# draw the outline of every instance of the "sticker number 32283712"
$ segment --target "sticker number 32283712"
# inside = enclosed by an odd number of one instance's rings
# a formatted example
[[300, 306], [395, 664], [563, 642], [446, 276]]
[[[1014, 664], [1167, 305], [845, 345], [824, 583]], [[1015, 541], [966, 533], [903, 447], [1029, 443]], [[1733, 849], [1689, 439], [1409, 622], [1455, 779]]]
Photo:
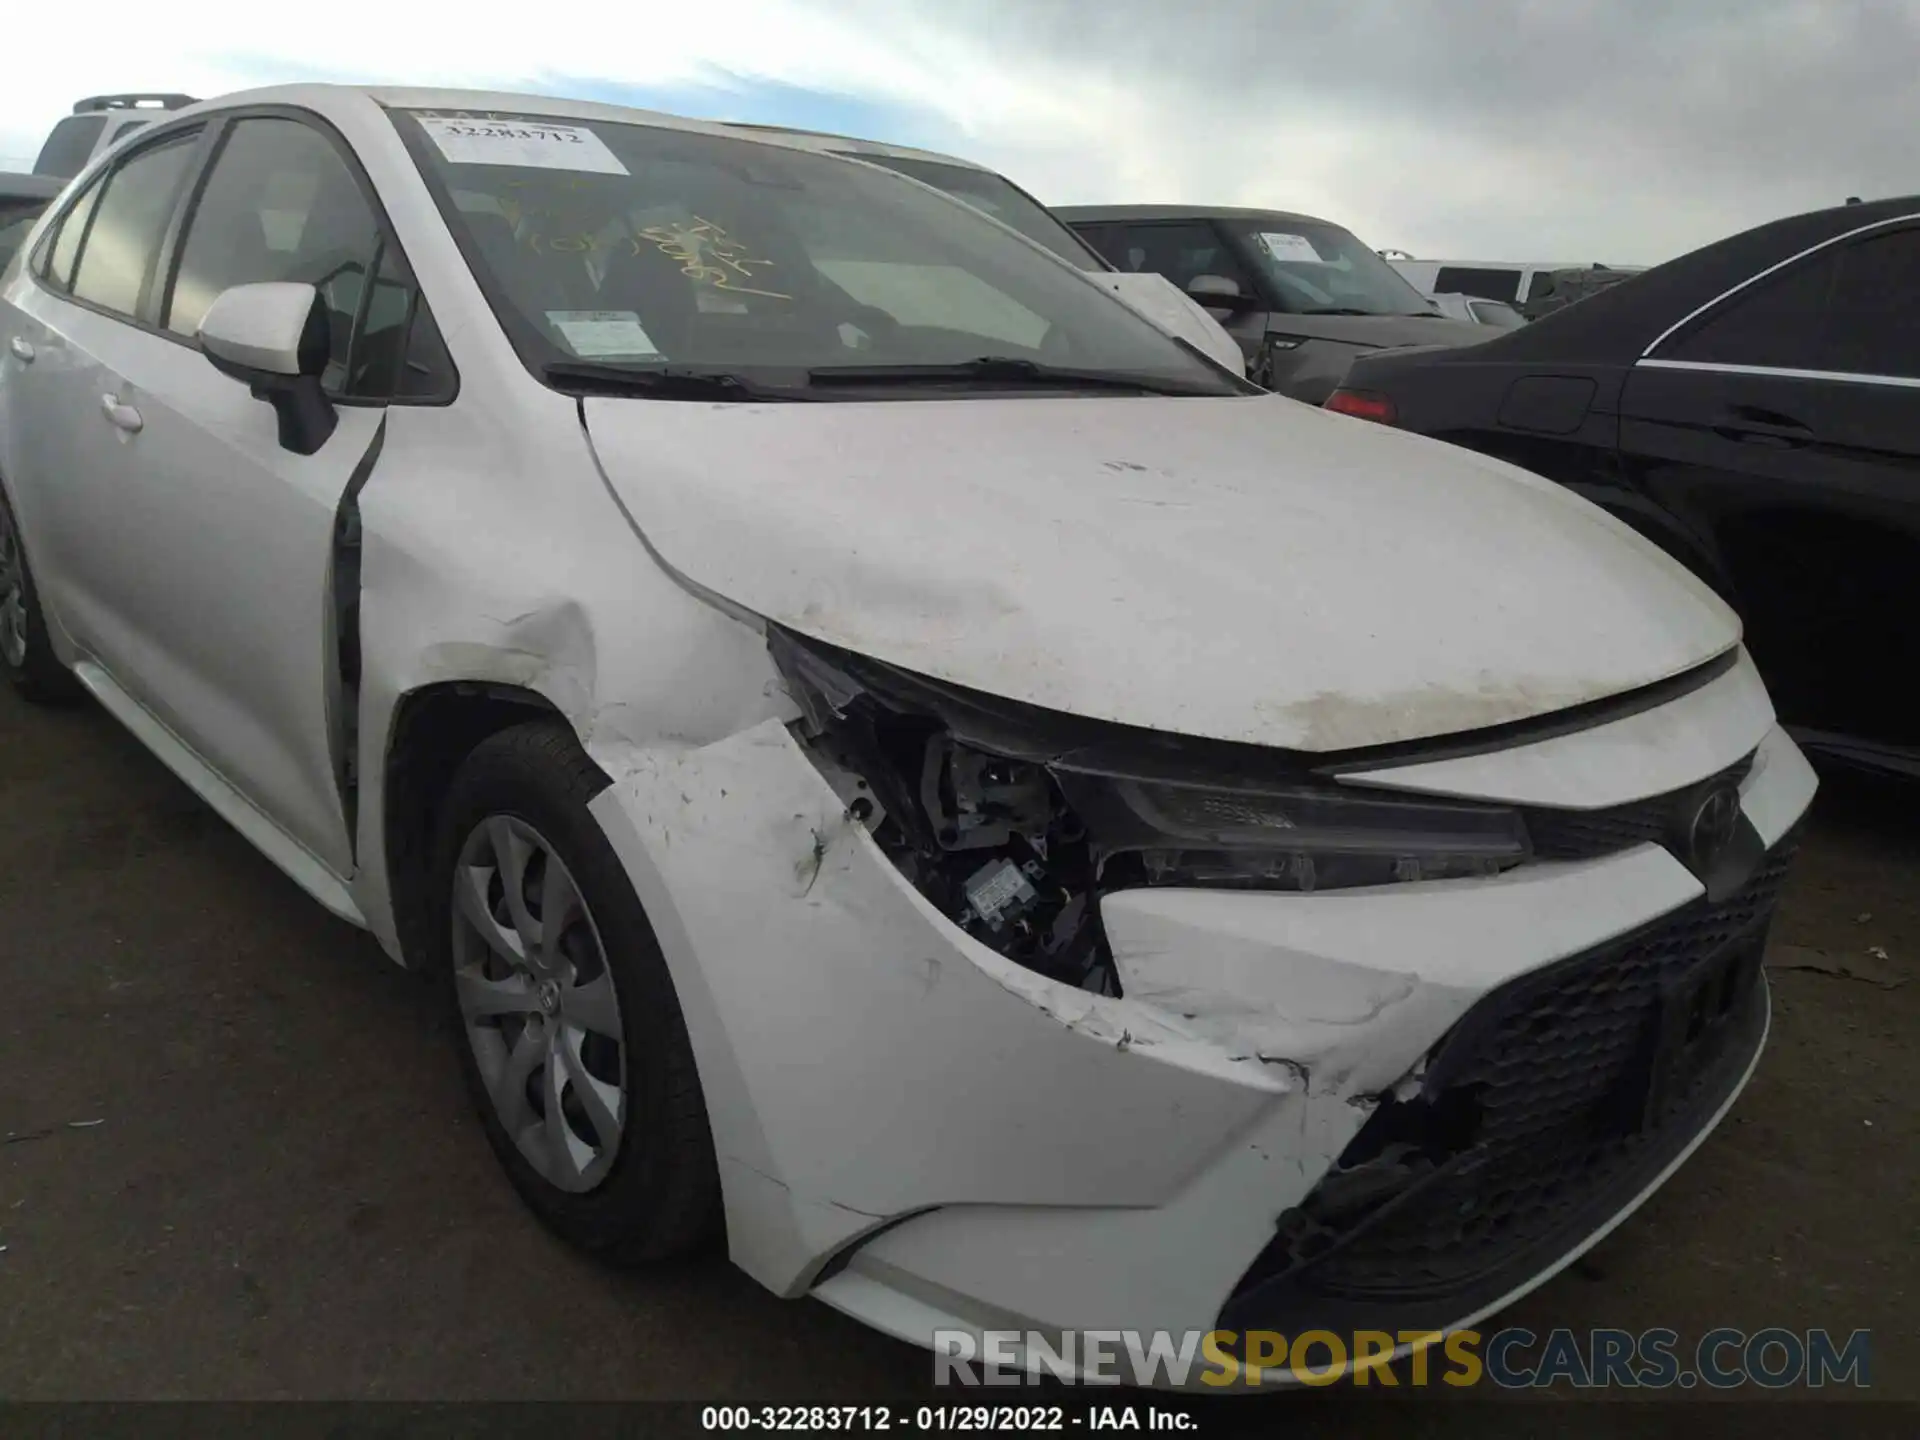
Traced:
[[581, 126], [536, 121], [467, 119], [420, 115], [419, 124], [449, 163], [535, 168], [619, 175], [630, 174], [622, 162], [591, 129]]

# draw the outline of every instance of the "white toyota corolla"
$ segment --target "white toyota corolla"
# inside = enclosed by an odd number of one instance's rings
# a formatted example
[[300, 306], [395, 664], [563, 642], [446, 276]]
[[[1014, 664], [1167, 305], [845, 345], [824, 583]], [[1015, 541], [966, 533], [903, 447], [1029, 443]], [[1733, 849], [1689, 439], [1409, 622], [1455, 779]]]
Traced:
[[484, 1128], [514, 1185], [555, 1232], [617, 1262], [669, 1255], [718, 1232], [754, 1278], [925, 1344], [937, 1329], [1440, 1329], [1470, 1322], [1541, 1282], [1630, 1213], [1708, 1133], [1748, 1078], [1769, 1023], [1759, 953], [1814, 775], [1776, 721], [1727, 607], [1645, 541], [1566, 491], [1484, 457], [1255, 392], [1039, 248], [940, 193], [870, 167], [652, 113], [518, 96], [299, 86], [240, 94], [171, 114], [74, 181], [12, 263], [0, 303], [1, 650], [27, 695], [89, 691], [315, 898], [442, 982]]

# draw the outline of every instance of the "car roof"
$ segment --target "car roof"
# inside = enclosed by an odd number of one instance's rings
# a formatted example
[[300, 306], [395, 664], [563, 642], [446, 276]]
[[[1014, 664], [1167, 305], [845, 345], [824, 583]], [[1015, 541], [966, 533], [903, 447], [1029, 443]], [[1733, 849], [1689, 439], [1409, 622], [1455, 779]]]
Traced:
[[920, 159], [996, 175], [989, 167], [953, 155], [825, 132], [747, 122], [708, 120], [630, 106], [522, 92], [400, 86], [305, 83], [258, 88], [211, 97], [184, 110], [127, 112], [156, 119], [252, 104], [274, 103], [323, 109], [347, 96], [363, 96], [387, 108], [540, 115], [554, 118], [632, 124], [719, 136], [782, 148]]
[[1179, 205], [1085, 205], [1052, 207], [1055, 213], [1070, 223], [1127, 220], [1235, 219], [1315, 224], [1344, 229], [1335, 222], [1303, 213], [1261, 208]]
[[479, 110], [513, 114], [528, 114], [648, 125], [662, 128], [721, 134], [741, 134], [722, 123], [629, 106], [526, 93], [414, 87], [366, 86], [341, 88], [357, 89], [385, 107], [411, 109]]
[[348, 85], [329, 83], [296, 83], [229, 92], [178, 110], [145, 112], [146, 118], [169, 121], [249, 105], [284, 105], [325, 111], [357, 96], [388, 108], [479, 112], [503, 115], [535, 115], [560, 119], [632, 124], [726, 137], [747, 143], [778, 144], [776, 140], [737, 126], [636, 107], [523, 92], [383, 85]]
[[1561, 262], [1493, 260], [1433, 259], [1423, 257], [1405, 257], [1393, 259], [1389, 262], [1397, 265], [1406, 264], [1432, 265], [1443, 268], [1486, 269], [1506, 271], [1528, 271], [1595, 270], [1615, 272], [1636, 272], [1649, 267], [1628, 265], [1612, 265], [1601, 262]]
[[719, 122], [726, 129], [742, 132], [777, 143], [829, 153], [845, 155], [875, 155], [893, 158], [922, 160], [995, 175], [989, 167], [964, 158], [920, 148], [870, 140], [829, 132], [741, 121]]
[[1629, 363], [1640, 356], [1667, 328], [1764, 270], [1821, 243], [1906, 217], [1920, 219], [1920, 196], [1906, 196], [1803, 213], [1762, 224], [1633, 275], [1605, 289], [1492, 340], [1478, 358], [1489, 360], [1572, 359]]

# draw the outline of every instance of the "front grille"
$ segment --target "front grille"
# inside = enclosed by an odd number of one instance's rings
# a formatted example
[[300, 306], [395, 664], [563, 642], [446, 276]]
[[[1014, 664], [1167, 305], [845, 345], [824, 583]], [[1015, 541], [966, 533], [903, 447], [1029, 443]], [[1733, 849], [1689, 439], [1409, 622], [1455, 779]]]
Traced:
[[1550, 860], [1579, 860], [1615, 853], [1643, 843], [1663, 843], [1671, 840], [1682, 797], [1721, 783], [1740, 784], [1752, 766], [1752, 754], [1702, 782], [1680, 790], [1601, 810], [1581, 811], [1541, 808], [1528, 808], [1524, 813], [1535, 858]]
[[1508, 1293], [1615, 1214], [1696, 1135], [1737, 1083], [1761, 1037], [1766, 1008], [1759, 953], [1796, 841], [1789, 836], [1736, 892], [1717, 902], [1698, 901], [1641, 930], [1511, 982], [1476, 1004], [1433, 1053], [1416, 1099], [1384, 1101], [1314, 1191], [1280, 1219], [1277, 1233], [1243, 1278], [1221, 1316], [1226, 1328], [1418, 1328], [1449, 1323]]

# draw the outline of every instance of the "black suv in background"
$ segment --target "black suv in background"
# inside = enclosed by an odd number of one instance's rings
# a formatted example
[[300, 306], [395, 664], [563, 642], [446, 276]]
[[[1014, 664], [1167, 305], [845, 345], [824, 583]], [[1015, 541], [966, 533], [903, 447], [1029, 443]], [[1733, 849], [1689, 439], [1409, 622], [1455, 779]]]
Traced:
[[1340, 225], [1309, 216], [1268, 210], [1171, 206], [1056, 206], [1053, 210], [1120, 271], [1157, 271], [1207, 309], [1239, 343], [1247, 360], [1249, 378], [1268, 388], [1317, 406], [1329, 396], [1355, 357], [1381, 347], [1470, 344], [1498, 332], [1490, 327], [1445, 317], [1378, 253]]
[[1594, 500], [1688, 565], [1742, 612], [1749, 644], [1784, 721], [1810, 752], [1875, 770], [1920, 777], [1920, 709], [1909, 687], [1920, 668], [1920, 196], [1832, 208], [1769, 223], [1685, 255], [1472, 348], [1362, 356], [1327, 408], [1424, 433], [1512, 461]]

